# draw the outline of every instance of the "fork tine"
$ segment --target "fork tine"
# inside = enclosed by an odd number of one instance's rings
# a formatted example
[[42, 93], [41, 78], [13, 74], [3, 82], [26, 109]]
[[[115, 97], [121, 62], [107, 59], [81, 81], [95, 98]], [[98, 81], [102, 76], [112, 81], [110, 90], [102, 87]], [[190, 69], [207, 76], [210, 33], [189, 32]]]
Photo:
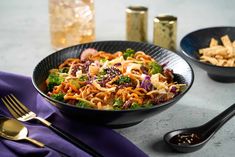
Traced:
[[21, 104], [17, 104], [19, 103], [13, 100], [15, 99], [10, 96], [12, 95], [8, 95], [6, 96], [10, 99], [12, 106], [15, 106], [16, 110], [18, 110], [19, 113], [21, 113], [21, 116], [26, 114], [28, 113], [21, 108]]
[[15, 101], [17, 102], [18, 106], [22, 108], [26, 113], [30, 112], [30, 110], [22, 103], [12, 94], [10, 94]]
[[11, 105], [10, 101], [5, 97], [0, 99], [2, 100], [2, 101], [8, 109], [13, 116], [13, 117], [18, 118], [21, 116], [21, 115], [15, 107]]

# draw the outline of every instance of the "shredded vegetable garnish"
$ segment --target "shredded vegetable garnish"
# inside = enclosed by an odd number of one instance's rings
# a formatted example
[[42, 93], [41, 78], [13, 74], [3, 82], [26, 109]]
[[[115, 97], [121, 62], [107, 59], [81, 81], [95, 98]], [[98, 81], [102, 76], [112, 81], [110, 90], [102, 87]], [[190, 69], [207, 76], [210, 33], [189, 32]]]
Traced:
[[83, 51], [81, 55], [82, 56], [82, 60], [78, 58], [70, 58], [66, 60], [55, 69], [51, 69], [48, 77], [46, 81], [48, 93], [47, 94], [53, 99], [74, 105], [81, 108], [91, 108], [103, 110], [120, 110], [146, 108], [165, 102], [173, 98], [181, 92], [182, 88], [186, 84], [180, 84], [174, 81], [173, 71], [161, 65], [150, 56], [141, 51], [135, 51], [130, 48], [123, 52], [119, 51], [114, 54], [89, 48]]

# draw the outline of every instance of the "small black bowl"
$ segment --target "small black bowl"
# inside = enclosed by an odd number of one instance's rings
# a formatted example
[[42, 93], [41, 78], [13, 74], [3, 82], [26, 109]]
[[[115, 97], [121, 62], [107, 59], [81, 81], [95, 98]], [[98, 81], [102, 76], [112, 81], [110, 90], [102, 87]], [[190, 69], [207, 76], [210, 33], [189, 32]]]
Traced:
[[211, 38], [214, 38], [220, 41], [220, 37], [225, 36], [223, 35], [228, 35], [233, 42], [235, 39], [235, 27], [210, 27], [212, 28], [207, 28], [198, 30], [190, 33], [183, 37], [180, 43], [183, 55], [186, 56], [186, 59], [190, 59], [191, 61], [201, 68], [205, 70], [210, 78], [216, 81], [229, 83], [230, 82], [235, 82], [235, 67], [225, 67], [213, 65], [209, 63], [202, 62], [199, 60], [200, 56], [198, 51], [200, 50], [198, 49], [209, 47], [209, 45]]
[[[150, 44], [144, 43], [124, 41], [102, 41], [98, 42], [95, 42], [83, 44], [78, 45], [63, 49], [52, 54], [48, 56], [38, 63], [34, 69], [32, 79], [34, 86], [39, 93], [50, 102], [57, 107], [65, 114], [73, 117], [80, 121], [82, 121], [104, 125], [115, 128], [127, 127], [138, 123], [142, 121], [147, 118], [157, 114], [168, 108], [177, 102], [190, 88], [193, 83], [194, 77], [193, 71], [191, 67], [185, 60], [175, 53], [165, 49]], [[108, 52], [124, 51], [128, 48], [131, 48], [137, 51], [139, 50], [143, 51], [151, 56], [155, 59], [161, 64], [167, 63], [166, 68], [173, 69], [176, 82], [187, 84], [186, 88], [182, 92], [172, 99], [164, 103], [149, 108], [130, 110], [113, 111], [107, 110], [88, 109], [76, 107], [76, 106], [55, 100], [46, 95], [46, 90], [45, 80], [47, 79], [49, 70], [53, 68], [57, 68], [62, 62], [68, 58], [75, 57], [79, 57], [81, 52], [87, 48], [94, 48], [98, 50], [102, 50]]]

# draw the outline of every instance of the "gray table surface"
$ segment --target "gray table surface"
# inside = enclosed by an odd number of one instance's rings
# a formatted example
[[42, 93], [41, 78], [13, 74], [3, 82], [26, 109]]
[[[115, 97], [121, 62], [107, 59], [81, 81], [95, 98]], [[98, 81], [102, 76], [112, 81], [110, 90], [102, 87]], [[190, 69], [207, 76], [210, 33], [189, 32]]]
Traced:
[[[186, 154], [180, 154], [172, 151], [166, 146], [162, 140], [163, 135], [170, 130], [187, 127], [197, 126], [206, 122], [228, 107], [235, 102], [235, 83], [228, 83], [230, 84], [216, 82], [208, 78], [207, 73], [192, 64], [195, 74], [195, 80], [193, 85], [189, 92], [176, 104], [172, 107], [158, 115], [152, 117], [133, 127], [115, 130], [135, 144], [150, 156], [171, 156], [204, 157], [230, 157], [235, 156], [235, 119], [232, 119], [224, 125], [208, 143], [204, 148], [197, 152]], [[96, 18], [96, 40], [125, 40], [125, 7], [137, 4], [147, 6], [149, 10], [149, 15], [148, 36], [149, 42], [152, 42], [153, 26], [153, 18], [160, 13], [167, 13], [172, 14], [178, 17], [178, 45], [181, 38], [189, 32], [205, 27], [216, 26], [235, 26], [234, 18], [235, 12], [234, 8], [235, 4], [234, 0], [165, 0], [143, 0], [135, 1], [127, 0], [123, 1], [95, 0]], [[42, 59], [55, 51], [50, 46], [50, 41], [48, 21], [48, 4], [47, 0], [34, 1], [30, 0], [7, 0], [1, 1], [0, 8], [0, 70], [25, 75], [31, 76], [34, 66]]]

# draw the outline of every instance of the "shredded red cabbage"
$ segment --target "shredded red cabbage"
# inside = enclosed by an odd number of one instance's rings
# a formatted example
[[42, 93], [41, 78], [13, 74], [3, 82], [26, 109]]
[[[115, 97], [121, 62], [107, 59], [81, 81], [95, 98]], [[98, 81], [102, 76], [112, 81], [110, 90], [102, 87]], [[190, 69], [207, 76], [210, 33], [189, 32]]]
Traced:
[[144, 79], [141, 83], [140, 87], [145, 89], [147, 91], [151, 91], [153, 88], [153, 86], [151, 82], [150, 77], [149, 75], [146, 75]]
[[114, 66], [121, 66], [121, 63], [115, 63]]
[[177, 88], [174, 86], [172, 86], [170, 90], [170, 92], [174, 93], [175, 95], [176, 93]]

